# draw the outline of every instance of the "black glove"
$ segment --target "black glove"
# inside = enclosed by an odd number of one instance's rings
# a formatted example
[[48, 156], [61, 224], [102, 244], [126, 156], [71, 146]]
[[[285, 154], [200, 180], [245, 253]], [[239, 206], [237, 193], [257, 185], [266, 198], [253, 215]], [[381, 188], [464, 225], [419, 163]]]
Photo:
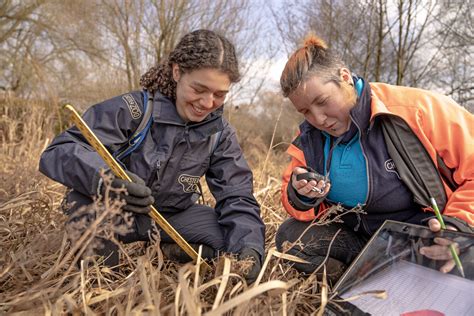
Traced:
[[[111, 183], [111, 188], [125, 188], [126, 192], [120, 193], [119, 198], [125, 200], [126, 204], [123, 206], [123, 210], [138, 213], [145, 214], [149, 213], [150, 209], [150, 205], [153, 205], [154, 201], [154, 197], [151, 195], [152, 193], [151, 189], [146, 186], [144, 180], [137, 175], [129, 171], [126, 171], [127, 175], [131, 178], [132, 182], [122, 179], [118, 178], [114, 178]], [[104, 196], [105, 187], [102, 184], [101, 192]]]
[[262, 264], [258, 252], [251, 248], [243, 248], [239, 255], [239, 260], [246, 260], [250, 259], [254, 262], [252, 266], [244, 276], [248, 284], [255, 282], [262, 267]]

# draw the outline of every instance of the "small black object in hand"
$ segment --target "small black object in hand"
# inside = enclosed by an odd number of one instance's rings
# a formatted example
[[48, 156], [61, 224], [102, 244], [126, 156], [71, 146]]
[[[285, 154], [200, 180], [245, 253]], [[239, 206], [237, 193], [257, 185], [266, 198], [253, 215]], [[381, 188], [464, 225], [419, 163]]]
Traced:
[[303, 173], [296, 175], [296, 179], [297, 181], [304, 180], [310, 181], [313, 180], [317, 182], [322, 181], [320, 180], [326, 181], [326, 178], [323, 176], [317, 173], [313, 172], [305, 172], [307, 173]]

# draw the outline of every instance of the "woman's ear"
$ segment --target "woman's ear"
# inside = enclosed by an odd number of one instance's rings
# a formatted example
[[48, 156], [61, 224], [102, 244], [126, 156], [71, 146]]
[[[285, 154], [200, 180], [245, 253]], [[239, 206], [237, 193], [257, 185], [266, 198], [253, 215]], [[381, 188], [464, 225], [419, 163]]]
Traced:
[[344, 67], [343, 66], [340, 70], [340, 75], [341, 81], [343, 81], [349, 84], [349, 85], [353, 85], [353, 81], [351, 73], [349, 69]]
[[177, 64], [173, 64], [172, 67], [172, 73], [174, 81], [177, 82], [179, 81], [181, 73], [180, 72], [179, 65]]

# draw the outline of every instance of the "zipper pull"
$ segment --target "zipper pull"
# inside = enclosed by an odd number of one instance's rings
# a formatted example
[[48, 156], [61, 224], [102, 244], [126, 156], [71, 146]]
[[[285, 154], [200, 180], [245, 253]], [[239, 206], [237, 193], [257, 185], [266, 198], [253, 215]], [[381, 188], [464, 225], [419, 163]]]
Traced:
[[159, 184], [160, 182], [160, 174], [161, 164], [161, 160], [158, 160], [156, 163], [156, 180]]
[[373, 127], [374, 123], [374, 121], [372, 121], [369, 123], [369, 127], [367, 129], [367, 136], [369, 134]]

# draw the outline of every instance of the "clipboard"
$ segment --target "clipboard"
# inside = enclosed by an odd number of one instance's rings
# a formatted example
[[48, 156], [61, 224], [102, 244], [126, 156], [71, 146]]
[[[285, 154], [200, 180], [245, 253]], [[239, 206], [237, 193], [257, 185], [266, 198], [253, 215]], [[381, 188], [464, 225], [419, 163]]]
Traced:
[[[474, 261], [470, 255], [474, 253], [474, 234], [445, 230], [438, 233], [431, 232], [428, 227], [387, 220], [377, 231], [335, 285], [333, 289], [334, 294], [346, 299], [362, 294], [360, 298], [350, 302], [363, 310], [375, 314], [382, 313], [386, 315], [400, 315], [406, 312], [429, 309], [441, 312], [447, 315], [474, 315], [474, 301], [471, 297], [474, 292]], [[462, 278], [455, 268], [448, 274], [439, 273], [439, 268], [444, 262], [429, 259], [419, 253], [420, 247], [433, 245], [435, 237], [443, 237], [457, 242], [461, 251], [461, 261], [466, 271], [466, 278]], [[386, 291], [387, 300], [383, 300], [369, 296], [369, 291]]]

